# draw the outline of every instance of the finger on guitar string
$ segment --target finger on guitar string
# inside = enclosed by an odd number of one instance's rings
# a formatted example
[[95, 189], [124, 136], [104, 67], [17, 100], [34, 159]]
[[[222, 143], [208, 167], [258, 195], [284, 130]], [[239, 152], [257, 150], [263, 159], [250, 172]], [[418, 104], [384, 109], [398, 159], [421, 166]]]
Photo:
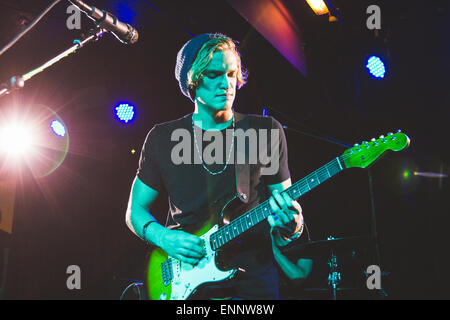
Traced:
[[[293, 213], [289, 208], [287, 203], [284, 197], [280, 194], [278, 190], [274, 190], [272, 194], [274, 194], [272, 196], [276, 202], [279, 208], [279, 210], [277, 213], [283, 225], [282, 227], [283, 227], [290, 224], [294, 220]], [[290, 203], [289, 203], [290, 206], [292, 204]]]
[[271, 208], [272, 214], [272, 215], [268, 217], [268, 221], [272, 228], [273, 227], [281, 227], [283, 224], [280, 218], [280, 214], [282, 214], [282, 210], [280, 208], [277, 204], [273, 197], [270, 197], [269, 200], [269, 204]]
[[274, 190], [272, 193], [272, 195], [274, 199], [278, 205], [282, 210], [287, 210], [288, 208], [288, 204], [287, 204], [285, 199], [280, 193], [278, 190]]
[[189, 264], [193, 266], [197, 265], [200, 260], [201, 259], [198, 259], [190, 258], [180, 254], [178, 254], [173, 257], [175, 258], [184, 263], [185, 263]]
[[269, 203], [273, 212], [280, 219], [273, 219], [275, 218], [268, 219], [269, 223], [272, 227], [277, 227], [284, 230], [288, 233], [292, 233], [295, 229], [297, 224], [296, 219], [298, 212], [295, 207], [291, 198], [285, 194], [281, 195], [277, 190], [275, 190], [272, 197], [269, 199]]
[[298, 201], [292, 199], [287, 193], [283, 193], [283, 196], [288, 199], [288, 203], [291, 203], [291, 206], [289, 208], [297, 212], [295, 213], [297, 214], [302, 215], [302, 208]]
[[187, 251], [186, 255], [190, 257], [199, 258], [199, 259], [203, 257], [205, 254], [203, 247], [197, 245], [197, 244], [190, 243], [186, 243], [179, 248], [184, 251], [185, 250]]
[[[203, 240], [195, 236], [183, 231], [179, 230], [168, 230], [165, 235], [164, 240], [161, 247], [168, 255], [176, 258], [184, 262], [195, 263], [199, 261], [205, 254], [203, 246]], [[186, 261], [182, 260], [184, 259], [189, 259]]]
[[183, 262], [187, 262], [194, 265], [198, 263], [203, 257], [203, 255], [199, 254], [196, 252], [186, 248], [180, 248], [178, 251], [178, 255], [183, 259], [179, 259], [183, 261]]
[[299, 203], [298, 202], [293, 200], [288, 194], [289, 193], [283, 193], [282, 195], [288, 207], [289, 212], [293, 215], [290, 216], [295, 222], [298, 217], [295, 217], [302, 214], [302, 209]]
[[269, 224], [272, 228], [276, 227], [276, 225], [275, 220], [279, 218], [275, 215], [270, 215], [267, 219]]

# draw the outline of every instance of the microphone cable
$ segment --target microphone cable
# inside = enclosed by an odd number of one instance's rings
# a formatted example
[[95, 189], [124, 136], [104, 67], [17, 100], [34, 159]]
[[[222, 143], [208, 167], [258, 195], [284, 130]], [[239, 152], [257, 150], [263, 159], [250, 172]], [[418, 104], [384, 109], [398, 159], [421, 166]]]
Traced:
[[56, 5], [62, 0], [55, 0], [35, 18], [29, 26], [28, 26], [17, 35], [5, 46], [1, 49], [0, 50], [0, 56], [13, 46], [16, 43], [26, 34], [33, 28], [34, 28], [37, 23]]

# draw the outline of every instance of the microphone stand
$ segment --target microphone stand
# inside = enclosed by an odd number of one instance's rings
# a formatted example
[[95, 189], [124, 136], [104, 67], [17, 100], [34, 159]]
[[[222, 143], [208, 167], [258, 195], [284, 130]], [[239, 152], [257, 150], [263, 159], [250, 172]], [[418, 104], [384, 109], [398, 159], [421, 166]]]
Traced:
[[27, 81], [33, 77], [37, 74], [43, 71], [59, 61], [83, 47], [88, 43], [98, 41], [101, 37], [106, 31], [105, 29], [98, 27], [95, 29], [90, 29], [86, 35], [82, 35], [81, 39], [76, 39], [73, 41], [74, 45], [69, 48], [55, 57], [33, 70], [21, 76], [14, 76], [7, 82], [0, 84], [0, 97], [4, 96], [10, 93], [15, 90], [22, 89]]
[[[368, 175], [369, 189], [371, 205], [371, 238], [374, 242], [375, 248], [375, 261], [378, 266], [380, 266], [380, 252], [378, 242], [378, 237], [376, 224], [375, 203], [373, 190], [372, 175], [370, 168], [368, 170]], [[352, 146], [332, 138], [306, 132], [291, 128], [287, 126], [282, 125], [283, 129], [285, 129], [323, 141], [344, 147], [348, 148]], [[378, 290], [382, 297], [387, 297], [388, 295], [385, 290], [382, 288]], [[264, 107], [262, 115], [267, 117], [268, 115], [267, 107]], [[334, 290], [334, 299], [336, 299], [336, 293]], [[272, 110], [273, 108], [268, 107]]]

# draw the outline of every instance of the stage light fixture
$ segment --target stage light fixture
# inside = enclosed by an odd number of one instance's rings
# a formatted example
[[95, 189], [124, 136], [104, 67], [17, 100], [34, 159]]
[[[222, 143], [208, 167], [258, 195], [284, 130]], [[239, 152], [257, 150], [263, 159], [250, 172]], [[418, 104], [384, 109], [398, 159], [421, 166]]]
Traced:
[[306, 0], [306, 1], [314, 12], [315, 12], [316, 15], [321, 15], [330, 13], [329, 12], [329, 10], [327, 6], [323, 0]]
[[50, 126], [53, 131], [57, 136], [64, 137], [66, 133], [66, 131], [65, 127], [61, 122], [57, 120], [53, 120], [50, 125]]
[[386, 73], [386, 70], [384, 62], [377, 56], [370, 56], [366, 61], [366, 67], [369, 73], [372, 77], [377, 79], [384, 78]]
[[117, 118], [122, 122], [127, 123], [133, 119], [135, 115], [135, 108], [134, 106], [127, 103], [120, 103], [115, 109]]

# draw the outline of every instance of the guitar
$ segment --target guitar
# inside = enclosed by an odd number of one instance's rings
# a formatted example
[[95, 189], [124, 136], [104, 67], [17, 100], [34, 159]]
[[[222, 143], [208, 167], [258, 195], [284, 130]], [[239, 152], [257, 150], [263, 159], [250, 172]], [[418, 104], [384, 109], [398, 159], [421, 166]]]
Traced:
[[[168, 256], [162, 248], [154, 248], [149, 255], [149, 262], [147, 270], [147, 288], [149, 300], [184, 300], [190, 298], [200, 288], [209, 284], [227, 280], [232, 278], [238, 269], [227, 269], [221, 268], [219, 256], [220, 249], [257, 224], [272, 214], [268, 199], [227, 224], [219, 227], [219, 223], [212, 218], [205, 224], [196, 230], [183, 230], [200, 237], [203, 241], [206, 254], [198, 264], [193, 266]], [[320, 168], [293, 184], [281, 193], [287, 193], [293, 199], [297, 199], [319, 185], [343, 170], [356, 167], [367, 168], [383, 155], [387, 150], [400, 151], [409, 146], [410, 140], [408, 136], [399, 131], [395, 133], [389, 133], [386, 137], [382, 136], [378, 139], [373, 139], [369, 142], [364, 142], [346, 150], [341, 156], [335, 158]], [[241, 202], [236, 194], [230, 198], [221, 201], [208, 208], [209, 212], [216, 212], [216, 206], [222, 217], [226, 209], [234, 206], [230, 203]]]

